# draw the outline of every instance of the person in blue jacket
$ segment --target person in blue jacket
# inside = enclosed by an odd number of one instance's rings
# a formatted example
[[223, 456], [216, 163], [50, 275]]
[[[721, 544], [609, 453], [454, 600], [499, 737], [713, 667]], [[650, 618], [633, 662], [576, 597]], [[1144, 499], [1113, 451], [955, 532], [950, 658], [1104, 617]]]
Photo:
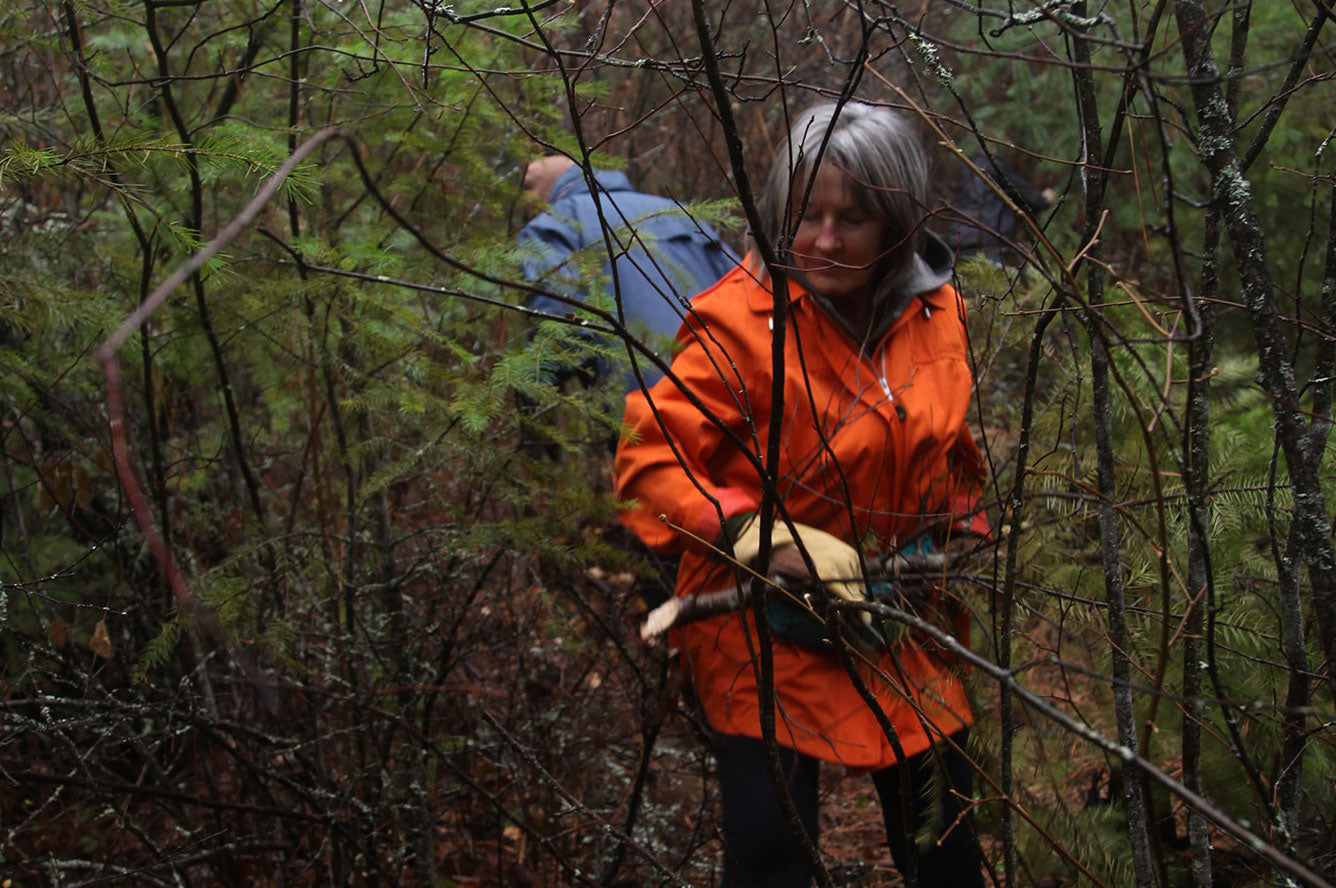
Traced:
[[[948, 234], [945, 238], [958, 257], [980, 254], [998, 266], [1011, 257], [1010, 246], [1018, 237], [1020, 220], [1010, 205], [999, 196], [989, 181], [964, 164], [958, 164], [952, 185]], [[1031, 184], [996, 155], [990, 157], [980, 152], [970, 157], [973, 165], [1004, 188], [1018, 209], [1032, 218], [1052, 204], [1057, 195], [1052, 187], [1039, 188]]]
[[[601, 259], [604, 293], [611, 301], [619, 295], [629, 330], [653, 348], [673, 340], [691, 298], [714, 283], [738, 263], [736, 256], [709, 225], [692, 218], [673, 200], [636, 191], [624, 172], [594, 169], [598, 204], [582, 169], [569, 157], [555, 155], [537, 158], [525, 169], [524, 190], [548, 207], [519, 230], [518, 241], [524, 249], [519, 271], [527, 280], [585, 301], [589, 294], [579, 291], [579, 256], [587, 263]], [[529, 307], [560, 316], [578, 313], [571, 306], [551, 297], [535, 296]], [[651, 385], [663, 375], [647, 360], [637, 360], [646, 385]], [[585, 368], [599, 379], [612, 372], [606, 360]], [[629, 390], [640, 386], [634, 375], [627, 369], [624, 386]], [[555, 371], [557, 382], [577, 373], [578, 369]], [[665, 363], [672, 356], [663, 352]]]

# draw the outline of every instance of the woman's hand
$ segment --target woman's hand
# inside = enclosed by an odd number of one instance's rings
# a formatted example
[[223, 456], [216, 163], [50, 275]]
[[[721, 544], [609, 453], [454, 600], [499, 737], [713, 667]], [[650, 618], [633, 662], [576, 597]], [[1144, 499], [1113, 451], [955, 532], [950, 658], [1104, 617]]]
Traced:
[[[767, 572], [772, 575], [783, 574], [797, 578], [813, 577], [798, 546], [805, 550], [815, 568], [815, 575], [834, 595], [849, 601], [863, 601], [863, 570], [858, 552], [846, 542], [822, 530], [795, 522], [791, 531], [787, 524], [776, 521], [771, 530], [772, 552]], [[755, 516], [740, 530], [734, 543], [734, 553], [740, 563], [751, 564], [760, 551], [760, 522]]]

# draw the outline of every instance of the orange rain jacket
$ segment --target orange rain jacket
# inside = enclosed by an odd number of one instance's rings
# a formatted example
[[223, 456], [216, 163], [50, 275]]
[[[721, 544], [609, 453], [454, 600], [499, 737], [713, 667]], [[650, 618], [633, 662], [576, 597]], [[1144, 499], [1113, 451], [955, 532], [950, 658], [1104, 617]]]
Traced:
[[[966, 424], [973, 382], [967, 359], [964, 303], [949, 283], [913, 297], [887, 333], [865, 354], [812, 296], [790, 283], [778, 492], [793, 521], [823, 529], [872, 554], [891, 551], [932, 529], [970, 521], [984, 478], [984, 463]], [[666, 553], [683, 552], [676, 588], [678, 596], [730, 587], [739, 582], [732, 568], [660, 518], [713, 542], [725, 519], [756, 508], [762, 496], [757, 470], [743, 449], [765, 462], [772, 397], [772, 294], [743, 263], [692, 301], [692, 311], [676, 337], [682, 349], [672, 363], [673, 375], [739, 439], [731, 441], [669, 377], [627, 396], [626, 428], [615, 460], [618, 496], [639, 501], [622, 519], [648, 545]], [[814, 757], [860, 769], [881, 769], [897, 762], [893, 747], [834, 653], [775, 638], [774, 656], [778, 742]], [[874, 668], [862, 663], [858, 670], [892, 723], [904, 755], [911, 756], [972, 721], [957, 665], [938, 647], [912, 635]], [[689, 624], [673, 633], [710, 725], [718, 732], [760, 738], [755, 627], [749, 612], [735, 612]], [[987, 524], [976, 514], [971, 530], [986, 532]]]

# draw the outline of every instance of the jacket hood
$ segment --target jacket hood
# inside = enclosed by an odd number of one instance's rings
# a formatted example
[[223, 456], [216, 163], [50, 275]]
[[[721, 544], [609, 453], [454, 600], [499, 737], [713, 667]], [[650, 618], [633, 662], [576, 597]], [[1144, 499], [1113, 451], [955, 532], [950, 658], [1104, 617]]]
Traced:
[[[589, 193], [590, 189], [585, 177], [583, 167], [577, 164], [563, 173], [553, 185], [548, 202], [553, 203], [564, 197], [574, 194]], [[622, 191], [631, 191], [632, 187], [628, 176], [623, 172], [615, 170], [593, 169], [593, 176], [601, 191], [609, 192]]]
[[951, 250], [943, 240], [937, 235], [925, 230], [922, 234], [918, 252], [914, 255], [912, 265], [904, 281], [897, 289], [897, 301], [910, 299], [921, 294], [938, 289], [951, 280], [953, 271], [953, 258]]

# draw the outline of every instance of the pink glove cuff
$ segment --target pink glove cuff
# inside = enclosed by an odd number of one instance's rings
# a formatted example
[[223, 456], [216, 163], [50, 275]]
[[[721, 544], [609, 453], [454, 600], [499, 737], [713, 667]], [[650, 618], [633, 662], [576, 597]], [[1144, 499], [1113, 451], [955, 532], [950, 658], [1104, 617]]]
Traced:
[[718, 503], [718, 510], [714, 503], [708, 502], [702, 506], [689, 530], [703, 540], [712, 541], [718, 538], [723, 526], [720, 520], [720, 511], [725, 522], [738, 514], [757, 510], [758, 504], [747, 491], [741, 488], [731, 487], [716, 488], [714, 496]]
[[986, 514], [980, 506], [977, 496], [961, 494], [953, 498], [951, 505], [951, 511], [954, 517], [948, 525], [952, 536], [972, 535], [985, 539], [991, 538], [991, 527]]

